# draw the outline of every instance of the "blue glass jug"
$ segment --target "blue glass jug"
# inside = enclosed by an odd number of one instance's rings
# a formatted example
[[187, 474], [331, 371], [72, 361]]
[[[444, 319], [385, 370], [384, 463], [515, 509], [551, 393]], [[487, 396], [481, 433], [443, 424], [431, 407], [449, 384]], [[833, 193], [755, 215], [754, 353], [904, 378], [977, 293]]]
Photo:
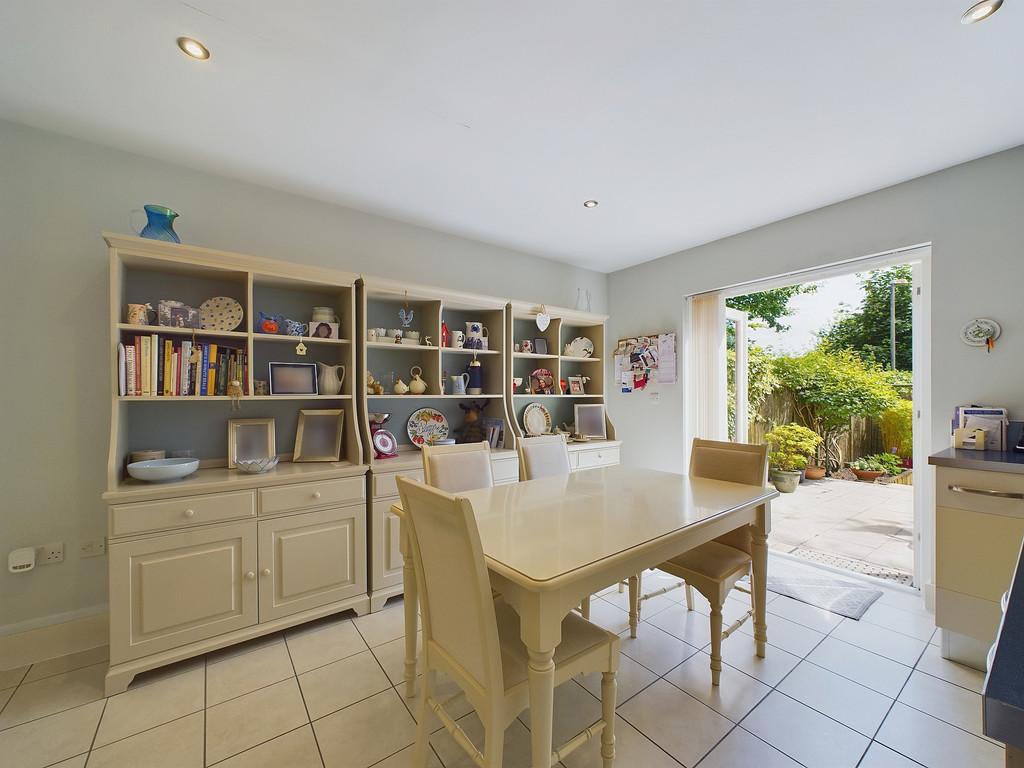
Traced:
[[147, 204], [144, 209], [148, 221], [140, 233], [141, 237], [180, 244], [180, 240], [173, 228], [173, 221], [180, 215], [171, 209], [161, 205]]

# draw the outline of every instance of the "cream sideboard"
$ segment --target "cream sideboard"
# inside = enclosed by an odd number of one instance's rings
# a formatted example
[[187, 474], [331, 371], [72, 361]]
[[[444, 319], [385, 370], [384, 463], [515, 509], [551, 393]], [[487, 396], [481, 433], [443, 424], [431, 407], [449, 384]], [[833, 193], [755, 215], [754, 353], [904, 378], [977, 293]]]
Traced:
[[1024, 535], [1024, 476], [1014, 462], [984, 461], [981, 455], [952, 449], [932, 457], [931, 463], [936, 465], [936, 623], [942, 630], [942, 656], [981, 669], [985, 669], [985, 658], [997, 634], [1001, 616], [1000, 599], [1009, 588]]
[[362, 615], [370, 609], [367, 589], [365, 469], [338, 465], [284, 463], [266, 475], [244, 475], [230, 470], [207, 469], [181, 482], [165, 485], [127, 482], [104, 495], [108, 508], [110, 604], [110, 667], [106, 680], [106, 695], [122, 692], [140, 672], [349, 608]]
[[569, 451], [570, 465], [573, 471], [588, 469], [619, 464], [620, 460], [620, 451], [621, 441], [613, 440], [596, 440], [586, 442], [570, 443], [568, 447]]
[[[370, 522], [370, 577], [371, 611], [380, 610], [388, 599], [403, 593], [403, 559], [400, 546], [400, 520], [389, 509], [399, 501], [396, 477], [400, 475], [422, 481], [424, 476], [420, 451], [403, 449], [395, 458], [376, 460], [369, 476]], [[515, 451], [507, 449], [493, 449], [491, 453], [492, 472], [495, 484], [515, 483], [518, 479], [519, 463]]]

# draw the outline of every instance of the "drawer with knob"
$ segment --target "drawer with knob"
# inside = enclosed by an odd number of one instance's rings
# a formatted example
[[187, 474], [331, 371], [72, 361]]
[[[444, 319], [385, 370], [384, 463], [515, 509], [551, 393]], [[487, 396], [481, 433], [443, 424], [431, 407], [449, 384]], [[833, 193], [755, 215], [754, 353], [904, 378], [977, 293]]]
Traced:
[[582, 469], [613, 465], [620, 463], [620, 452], [618, 447], [609, 447], [605, 448], [582, 450], [578, 451], [578, 461], [577, 468]]
[[264, 515], [327, 506], [334, 506], [360, 502], [365, 500], [365, 476], [359, 476], [326, 481], [285, 485], [259, 489], [260, 505], [260, 513]]
[[110, 535], [114, 537], [252, 517], [256, 516], [255, 494], [251, 490], [180, 498], [111, 506], [109, 510], [110, 522]]

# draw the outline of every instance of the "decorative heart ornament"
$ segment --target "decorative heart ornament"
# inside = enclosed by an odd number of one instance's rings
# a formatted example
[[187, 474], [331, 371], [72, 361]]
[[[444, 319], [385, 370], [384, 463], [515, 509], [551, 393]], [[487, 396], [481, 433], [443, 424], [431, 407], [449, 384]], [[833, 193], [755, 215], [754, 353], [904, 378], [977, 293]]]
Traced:
[[546, 312], [546, 307], [542, 306], [540, 311], [536, 317], [536, 324], [539, 330], [543, 332], [549, 327], [551, 317]]

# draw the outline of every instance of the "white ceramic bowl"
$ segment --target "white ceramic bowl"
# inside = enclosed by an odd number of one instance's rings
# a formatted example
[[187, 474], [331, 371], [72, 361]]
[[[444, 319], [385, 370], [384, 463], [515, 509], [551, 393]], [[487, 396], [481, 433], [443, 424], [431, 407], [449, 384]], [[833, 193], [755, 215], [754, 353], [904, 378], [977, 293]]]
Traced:
[[166, 458], [130, 463], [127, 468], [129, 475], [134, 478], [149, 482], [158, 482], [181, 479], [195, 472], [199, 467], [199, 460], [192, 458]]
[[277, 465], [279, 460], [277, 455], [272, 457], [266, 457], [258, 459], [242, 460], [236, 460], [235, 463], [238, 470], [244, 473], [253, 474], [259, 474], [268, 471]]

